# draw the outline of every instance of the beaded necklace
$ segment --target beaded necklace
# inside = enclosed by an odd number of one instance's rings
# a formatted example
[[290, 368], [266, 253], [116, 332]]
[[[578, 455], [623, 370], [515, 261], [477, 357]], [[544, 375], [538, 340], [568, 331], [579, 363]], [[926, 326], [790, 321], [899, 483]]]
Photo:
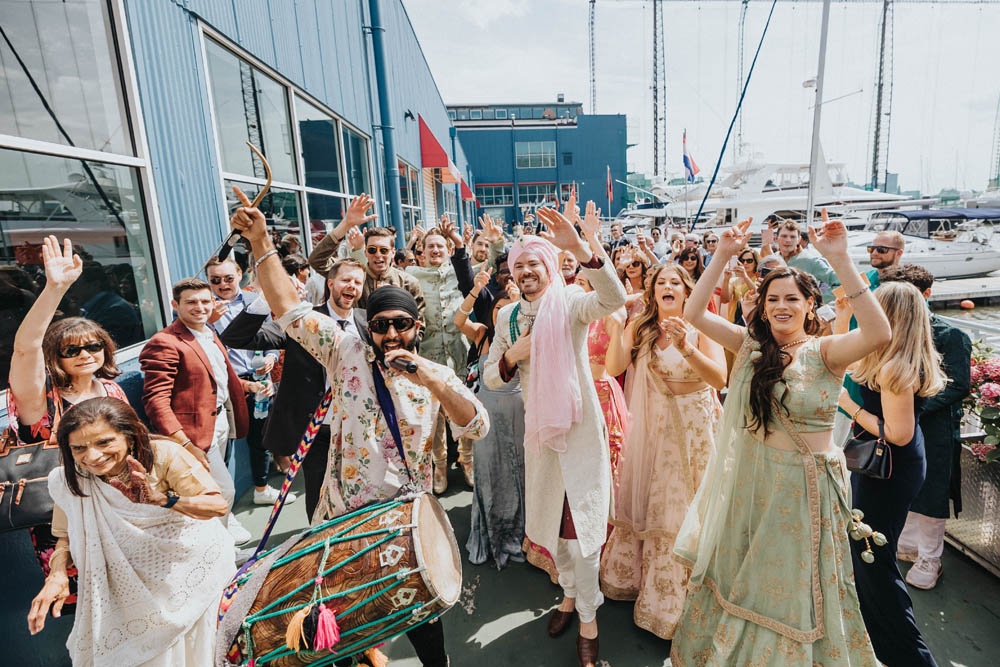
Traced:
[[[511, 342], [512, 344], [518, 339], [521, 334], [521, 330], [517, 320], [520, 309], [520, 302], [517, 302], [512, 310], [509, 322], [509, 330]], [[528, 327], [529, 333], [533, 325], [536, 316], [525, 316], [528, 321]]]

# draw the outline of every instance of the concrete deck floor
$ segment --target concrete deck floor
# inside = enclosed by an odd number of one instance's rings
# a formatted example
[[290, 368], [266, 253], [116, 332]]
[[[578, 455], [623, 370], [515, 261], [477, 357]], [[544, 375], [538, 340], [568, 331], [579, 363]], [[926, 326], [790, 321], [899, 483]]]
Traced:
[[[547, 637], [547, 614], [560, 601], [560, 589], [551, 583], [546, 574], [527, 564], [512, 564], [500, 573], [489, 563], [477, 567], [468, 563], [464, 546], [469, 532], [469, 511], [472, 495], [456, 468], [450, 469], [450, 489], [441, 499], [451, 521], [463, 556], [463, 594], [458, 604], [443, 617], [446, 642], [453, 667], [466, 667], [481, 664], [527, 667], [572, 667], [577, 665], [574, 630], [557, 639]], [[1000, 664], [1000, 580], [948, 546], [943, 557], [943, 576], [932, 592], [910, 588], [918, 624], [939, 665], [957, 667], [977, 667]], [[605, 667], [659, 667], [669, 665], [669, 643], [633, 625], [631, 603], [608, 600], [599, 612], [601, 658]], [[275, 546], [307, 525], [302, 499], [284, 508], [269, 544]], [[271, 507], [253, 506], [250, 492], [237, 502], [236, 512], [241, 522], [254, 536], [262, 533]], [[410, 644], [402, 637], [383, 647], [392, 667], [420, 667]], [[298, 478], [292, 489], [301, 494], [302, 484]]]

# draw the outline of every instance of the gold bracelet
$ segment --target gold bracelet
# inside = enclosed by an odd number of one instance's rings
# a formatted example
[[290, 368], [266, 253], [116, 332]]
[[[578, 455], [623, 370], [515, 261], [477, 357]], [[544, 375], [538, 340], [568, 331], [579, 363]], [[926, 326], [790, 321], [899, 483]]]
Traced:
[[852, 418], [852, 423], [856, 423], [857, 417], [863, 409], [863, 406], [859, 406]]
[[681, 353], [682, 358], [686, 359], [690, 357], [694, 354], [695, 350], [696, 349], [692, 348], [691, 349], [688, 353], [688, 354]]

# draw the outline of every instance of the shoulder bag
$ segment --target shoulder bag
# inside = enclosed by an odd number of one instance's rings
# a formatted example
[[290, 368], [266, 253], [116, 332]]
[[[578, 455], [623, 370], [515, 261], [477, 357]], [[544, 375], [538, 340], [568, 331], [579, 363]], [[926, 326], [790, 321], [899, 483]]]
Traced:
[[879, 435], [877, 439], [862, 436], [849, 438], [843, 449], [849, 471], [878, 479], [890, 479], [892, 472], [892, 457], [891, 448], [885, 440], [883, 418], [878, 418]]

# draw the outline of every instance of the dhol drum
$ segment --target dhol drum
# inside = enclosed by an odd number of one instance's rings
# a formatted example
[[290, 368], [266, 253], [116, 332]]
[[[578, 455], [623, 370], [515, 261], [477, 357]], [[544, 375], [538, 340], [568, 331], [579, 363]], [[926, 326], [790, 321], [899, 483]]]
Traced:
[[[460, 596], [462, 579], [460, 554], [451, 525], [440, 503], [432, 495], [422, 494], [408, 500], [393, 500], [367, 506], [303, 531], [292, 546], [283, 545], [285, 553], [276, 558], [261, 554], [259, 561], [236, 582], [237, 590], [224, 614], [241, 613], [249, 600], [239, 598], [257, 587], [249, 583], [253, 577], [266, 577], [241, 623], [239, 632], [228, 648], [227, 659], [232, 664], [262, 666], [325, 665], [363, 652], [417, 626], [434, 620], [454, 605]], [[220, 633], [219, 641], [230, 641]]]

